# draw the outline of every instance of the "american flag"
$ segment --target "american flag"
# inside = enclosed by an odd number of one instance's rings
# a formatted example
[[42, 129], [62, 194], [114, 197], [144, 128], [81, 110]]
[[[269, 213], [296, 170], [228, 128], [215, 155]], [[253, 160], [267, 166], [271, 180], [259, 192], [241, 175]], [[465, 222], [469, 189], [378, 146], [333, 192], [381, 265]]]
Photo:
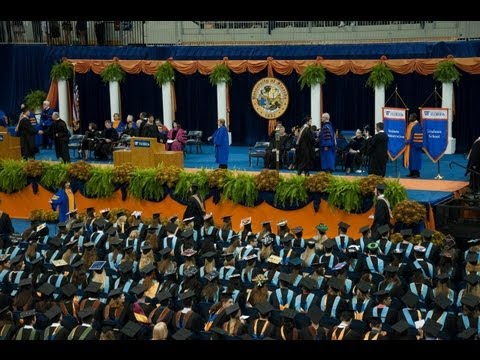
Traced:
[[78, 86], [75, 81], [74, 79], [73, 81], [73, 85], [72, 104], [72, 109], [73, 121], [79, 121], [80, 123], [80, 118], [79, 99], [79, 93]]

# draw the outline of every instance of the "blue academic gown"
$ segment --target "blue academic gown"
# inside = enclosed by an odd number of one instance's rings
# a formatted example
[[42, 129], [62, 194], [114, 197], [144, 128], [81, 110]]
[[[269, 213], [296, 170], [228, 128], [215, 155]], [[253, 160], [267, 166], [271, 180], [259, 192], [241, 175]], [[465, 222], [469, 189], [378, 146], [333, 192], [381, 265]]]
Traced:
[[68, 197], [64, 189], [63, 188], [58, 190], [55, 194], [59, 198], [55, 200], [52, 200], [51, 206], [54, 211], [58, 208], [59, 214], [59, 219], [58, 217], [59, 222], [64, 222], [68, 220], [68, 216], [67, 214], [69, 211], [69, 204]]
[[422, 158], [423, 136], [423, 130], [421, 125], [422, 124], [418, 123], [413, 126], [411, 136], [408, 142], [410, 144], [409, 157], [409, 170], [414, 170], [418, 171], [421, 170], [422, 164]]
[[[320, 149], [321, 169], [326, 170], [335, 171], [335, 157], [336, 153], [335, 136], [334, 130], [332, 124], [329, 122], [324, 124], [321, 130], [320, 137]], [[328, 147], [328, 150], [325, 150], [325, 147]]]
[[228, 131], [225, 126], [220, 126], [214, 133], [212, 137], [215, 148], [215, 156], [216, 162], [220, 165], [227, 165], [228, 161], [229, 151], [229, 142]]

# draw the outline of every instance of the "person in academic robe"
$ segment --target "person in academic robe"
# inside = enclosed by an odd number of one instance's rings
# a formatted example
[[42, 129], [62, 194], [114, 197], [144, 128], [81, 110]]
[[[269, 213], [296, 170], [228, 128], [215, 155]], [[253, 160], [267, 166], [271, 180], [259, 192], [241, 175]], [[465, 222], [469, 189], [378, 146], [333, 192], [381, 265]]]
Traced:
[[28, 116], [29, 112], [25, 106], [20, 115], [20, 119], [18, 124], [16, 128], [16, 132], [20, 139], [20, 149], [22, 158], [26, 160], [29, 159], [34, 159], [36, 151], [35, 144], [35, 138], [36, 134], [43, 134], [43, 130], [38, 130], [34, 127], [30, 121]]
[[194, 221], [196, 230], [199, 231], [202, 226], [204, 222], [203, 218], [206, 213], [205, 207], [204, 200], [202, 196], [199, 191], [199, 187], [197, 183], [193, 183], [191, 186], [192, 195], [188, 198], [187, 207], [184, 213], [183, 218], [187, 218], [194, 217]]
[[405, 139], [406, 148], [404, 154], [404, 167], [409, 168], [409, 173], [407, 177], [417, 178], [420, 177], [420, 171], [422, 166], [423, 140], [423, 129], [420, 123], [417, 119], [417, 115], [413, 112], [409, 117], [409, 123], [406, 130]]
[[4, 249], [10, 246], [11, 244], [9, 237], [13, 232], [14, 234], [14, 228], [10, 217], [7, 213], [0, 209], [0, 248]]
[[468, 159], [467, 170], [465, 174], [466, 175], [470, 174], [470, 179], [469, 186], [473, 193], [480, 192], [480, 137], [478, 137], [473, 144], [470, 151], [468, 155]]
[[345, 158], [345, 166], [347, 175], [353, 171], [362, 170], [360, 169], [362, 162], [362, 150], [364, 147], [366, 140], [363, 136], [361, 129], [357, 129], [354, 137], [350, 141], [345, 151], [347, 151]]
[[320, 132], [320, 145], [319, 143], [320, 154], [321, 170], [327, 172], [333, 172], [335, 169], [336, 145], [335, 132], [333, 126], [330, 121], [330, 115], [327, 113], [323, 113], [321, 119], [323, 125]]
[[218, 119], [218, 127], [212, 136], [208, 138], [209, 141], [213, 139], [213, 142], [215, 150], [215, 161], [219, 164], [219, 168], [227, 169], [228, 165], [229, 147], [229, 141], [228, 130], [225, 124], [225, 119]]
[[313, 132], [311, 130], [312, 118], [308, 116], [304, 118], [304, 124], [300, 130], [296, 142], [295, 167], [296, 167], [298, 175], [305, 173], [305, 175], [309, 175], [310, 170], [314, 169], [315, 153], [315, 140]]
[[276, 164], [277, 152], [279, 153], [278, 157], [279, 161], [279, 168], [283, 168], [285, 165], [287, 152], [291, 149], [291, 138], [287, 135], [285, 131], [285, 127], [280, 125], [277, 129], [274, 134], [270, 140], [270, 143], [266, 150], [265, 157], [265, 168], [270, 169], [276, 169]]
[[70, 136], [70, 133], [64, 120], [61, 119], [57, 111], [52, 114], [52, 118], [54, 122], [52, 126], [52, 134], [54, 142], [55, 147], [55, 151], [57, 159], [61, 159], [65, 163], [70, 163], [70, 158], [68, 145]]
[[98, 331], [91, 326], [94, 320], [94, 315], [96, 311], [93, 307], [88, 307], [78, 312], [78, 315], [81, 319], [81, 325], [76, 326], [70, 333], [67, 340], [98, 340], [100, 336]]
[[388, 158], [388, 137], [384, 130], [384, 124], [380, 122], [376, 124], [376, 129], [377, 133], [370, 139], [369, 139], [365, 149], [365, 153], [369, 158], [369, 162], [368, 175], [372, 174], [377, 175], [384, 177], [386, 173], [386, 166]]
[[36, 312], [33, 308], [32, 310], [22, 311], [20, 314], [20, 319], [23, 320], [23, 326], [19, 328], [15, 335], [14, 334], [13, 340], [39, 340], [41, 335], [41, 331], [39, 331], [35, 328], [36, 316], [35, 318]]
[[388, 199], [386, 199], [384, 194], [386, 187], [384, 184], [379, 184], [376, 189], [376, 193], [377, 199], [375, 206], [375, 212], [373, 216], [373, 222], [371, 227], [372, 237], [373, 240], [378, 240], [381, 235], [379, 232], [379, 228], [386, 225], [390, 226], [391, 214], [391, 208]]
[[183, 151], [184, 148], [187, 140], [186, 131], [181, 128], [181, 124], [177, 121], [173, 122], [173, 127], [168, 133], [167, 138], [168, 138], [166, 146], [166, 150], [171, 151]]
[[68, 214], [71, 210], [76, 209], [75, 198], [70, 185], [70, 181], [63, 181], [60, 188], [51, 199], [50, 202], [51, 206], [54, 211], [58, 210], [59, 216], [58, 215], [59, 222], [66, 222], [68, 219]]

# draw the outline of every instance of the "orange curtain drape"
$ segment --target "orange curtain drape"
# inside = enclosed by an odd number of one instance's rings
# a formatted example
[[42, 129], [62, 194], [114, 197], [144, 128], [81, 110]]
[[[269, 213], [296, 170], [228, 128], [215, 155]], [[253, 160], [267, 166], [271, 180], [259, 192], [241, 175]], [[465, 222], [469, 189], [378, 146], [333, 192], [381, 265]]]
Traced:
[[58, 98], [58, 83], [56, 80], [52, 80], [50, 86], [47, 96], [47, 99], [45, 100], [48, 100], [50, 104], [50, 108], [54, 109], [57, 108]]
[[[337, 75], [344, 75], [350, 72], [360, 75], [368, 73], [378, 62], [383, 62], [393, 71], [400, 74], [405, 74], [416, 72], [422, 75], [429, 75], [434, 72], [438, 63], [446, 60], [445, 58], [427, 59], [364, 60], [346, 60], [342, 59], [334, 60], [319, 59], [303, 60], [276, 60], [270, 57], [265, 60], [200, 60], [196, 61], [190, 60], [169, 60], [176, 71], [188, 75], [198, 72], [204, 75], [209, 75], [217, 64], [224, 63], [237, 75], [246, 72], [257, 73], [267, 68], [268, 76], [273, 76], [273, 71], [283, 75], [289, 75], [294, 71], [301, 75], [307, 65], [314, 64], [320, 64], [328, 71]], [[163, 64], [165, 60], [100, 60], [78, 59], [67, 59], [70, 63], [75, 63], [75, 71], [79, 73], [85, 73], [89, 71], [99, 74], [106, 66], [115, 61], [121, 66], [124, 71], [130, 74], [137, 74], [141, 72], [151, 75], [155, 73], [158, 66]], [[459, 69], [471, 74], [480, 74], [480, 57], [462, 58], [448, 57]]]

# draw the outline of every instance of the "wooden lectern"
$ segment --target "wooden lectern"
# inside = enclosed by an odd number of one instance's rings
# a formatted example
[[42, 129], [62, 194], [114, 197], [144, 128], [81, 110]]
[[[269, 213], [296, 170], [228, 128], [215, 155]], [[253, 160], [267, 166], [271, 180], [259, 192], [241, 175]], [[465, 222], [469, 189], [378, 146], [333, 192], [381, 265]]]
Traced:
[[0, 131], [0, 159], [9, 159], [20, 160], [21, 158], [20, 138], [12, 136], [6, 131]]
[[154, 138], [132, 137], [130, 141], [130, 150], [118, 150], [113, 152], [114, 166], [118, 166], [123, 164], [129, 162], [138, 167], [143, 168], [152, 168], [157, 166], [162, 163], [166, 166], [173, 165], [183, 169], [184, 165], [183, 158], [183, 152], [175, 151], [165, 151], [165, 144], [160, 143]]

